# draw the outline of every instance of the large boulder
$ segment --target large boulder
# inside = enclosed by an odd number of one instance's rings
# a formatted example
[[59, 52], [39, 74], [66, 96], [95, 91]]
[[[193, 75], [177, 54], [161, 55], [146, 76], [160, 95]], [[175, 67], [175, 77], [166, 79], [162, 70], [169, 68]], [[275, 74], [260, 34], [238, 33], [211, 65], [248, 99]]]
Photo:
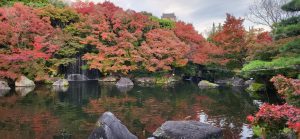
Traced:
[[111, 112], [105, 112], [98, 120], [96, 126], [96, 127], [91, 134], [90, 133], [89, 139], [137, 139], [137, 137], [130, 132], [120, 121], [120, 120], [115, 117]]
[[128, 78], [122, 77], [116, 84], [117, 87], [121, 87], [134, 86], [133, 82]]
[[98, 81], [105, 82], [117, 82], [118, 81], [118, 77], [114, 76], [108, 76], [104, 78], [103, 78], [100, 80]]
[[216, 88], [220, 85], [212, 83], [206, 80], [203, 80], [198, 83], [199, 88]]
[[160, 139], [221, 139], [222, 137], [222, 130], [219, 128], [206, 124], [196, 121], [167, 121], [153, 133], [153, 136]]
[[0, 90], [10, 90], [11, 89], [6, 81], [2, 80], [0, 80]]
[[56, 81], [53, 83], [53, 86], [68, 86], [69, 84], [68, 80], [64, 79], [60, 79]]
[[18, 87], [28, 87], [35, 86], [35, 83], [31, 80], [24, 76], [20, 76], [15, 82], [15, 86]]

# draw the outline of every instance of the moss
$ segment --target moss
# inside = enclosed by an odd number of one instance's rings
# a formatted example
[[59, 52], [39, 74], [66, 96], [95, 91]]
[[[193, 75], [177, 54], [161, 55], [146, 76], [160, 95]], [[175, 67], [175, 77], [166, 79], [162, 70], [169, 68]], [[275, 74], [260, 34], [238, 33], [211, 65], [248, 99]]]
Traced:
[[266, 87], [264, 84], [258, 83], [253, 83], [245, 90], [248, 92], [257, 92], [264, 91]]

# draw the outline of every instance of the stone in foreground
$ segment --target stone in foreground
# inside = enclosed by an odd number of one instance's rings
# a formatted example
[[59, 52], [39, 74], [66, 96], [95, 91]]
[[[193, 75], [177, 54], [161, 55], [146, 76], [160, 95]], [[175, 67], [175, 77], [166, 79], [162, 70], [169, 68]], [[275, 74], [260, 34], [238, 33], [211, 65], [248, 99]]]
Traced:
[[92, 133], [90, 134], [89, 139], [137, 139], [137, 137], [131, 133], [130, 132], [120, 121], [120, 120], [115, 117], [111, 112], [106, 112], [98, 119], [96, 127]]
[[132, 81], [128, 78], [122, 77], [116, 84], [117, 87], [121, 87], [132, 86], [134, 85]]
[[64, 79], [60, 79], [58, 80], [52, 84], [54, 85], [52, 86], [68, 86], [69, 84], [68, 80]]
[[35, 83], [31, 80], [24, 76], [21, 76], [16, 80], [15, 85], [17, 87], [28, 87], [35, 86]]
[[220, 86], [217, 84], [215, 84], [205, 80], [203, 80], [199, 82], [198, 85], [199, 88], [216, 88]]
[[167, 121], [153, 133], [153, 136], [159, 139], [221, 139], [223, 135], [222, 136], [222, 131], [220, 128], [214, 127], [210, 125], [206, 124], [196, 121]]

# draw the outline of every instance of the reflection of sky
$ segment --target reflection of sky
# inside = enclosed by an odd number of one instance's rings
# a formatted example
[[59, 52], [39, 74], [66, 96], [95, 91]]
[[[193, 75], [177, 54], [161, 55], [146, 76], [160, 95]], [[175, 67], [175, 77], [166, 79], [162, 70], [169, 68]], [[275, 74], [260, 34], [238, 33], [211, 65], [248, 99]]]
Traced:
[[245, 139], [249, 138], [253, 136], [253, 131], [251, 127], [247, 124], [243, 124], [242, 128], [242, 132], [240, 133], [241, 139]]
[[[202, 112], [198, 113], [199, 121], [203, 123], [206, 123], [211, 125], [216, 126], [223, 128], [228, 124], [226, 120], [228, 119], [225, 118], [221, 118], [223, 119], [219, 120], [219, 124], [218, 125], [218, 120], [216, 119], [208, 119], [208, 115], [205, 112], [201, 111]], [[245, 139], [250, 138], [253, 136], [253, 131], [251, 127], [247, 124], [243, 124], [241, 128], [242, 130], [240, 134], [239, 134], [241, 139]], [[235, 128], [235, 125], [233, 123], [229, 123], [229, 125], [228, 125], [231, 129]]]

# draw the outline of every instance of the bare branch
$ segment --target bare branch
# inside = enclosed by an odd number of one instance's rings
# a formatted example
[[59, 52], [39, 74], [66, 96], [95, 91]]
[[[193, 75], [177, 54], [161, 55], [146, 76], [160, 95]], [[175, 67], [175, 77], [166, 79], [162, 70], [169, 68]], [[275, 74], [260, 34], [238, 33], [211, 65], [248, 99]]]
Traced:
[[281, 9], [281, 6], [287, 3], [290, 0], [254, 0], [254, 2], [249, 8], [249, 12], [247, 16], [247, 20], [256, 24], [264, 25], [268, 26], [273, 29], [274, 27], [273, 25], [276, 23], [281, 22], [279, 21], [292, 17], [299, 13], [293, 13], [285, 11]]

